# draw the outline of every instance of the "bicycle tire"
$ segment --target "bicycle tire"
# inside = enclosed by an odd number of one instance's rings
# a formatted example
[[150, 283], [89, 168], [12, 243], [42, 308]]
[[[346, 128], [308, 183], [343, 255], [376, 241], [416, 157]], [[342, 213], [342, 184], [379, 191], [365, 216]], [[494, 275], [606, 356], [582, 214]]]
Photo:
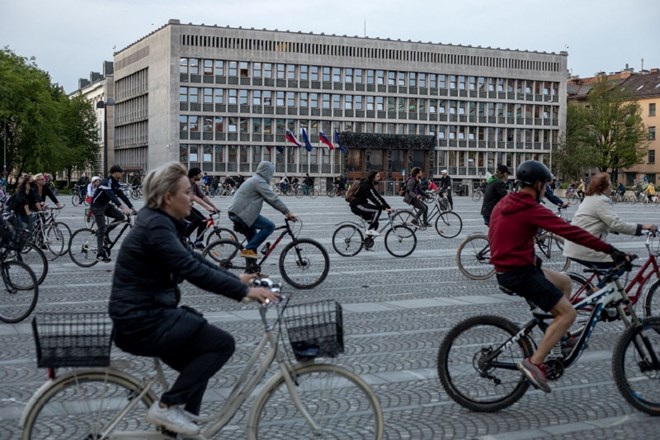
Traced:
[[540, 251], [540, 255], [543, 260], [542, 267], [552, 269], [561, 272], [569, 271], [568, 270], [571, 264], [571, 260], [563, 255], [564, 239], [554, 234], [545, 233], [535, 239], [535, 247]]
[[298, 198], [302, 198], [304, 195], [303, 190], [299, 188], [296, 188], [295, 191], [295, 196]]
[[71, 234], [71, 229], [66, 223], [62, 222], [53, 222], [54, 227], [58, 228], [62, 234], [63, 245], [63, 249], [61, 255], [66, 255], [68, 252], [68, 245], [70, 240]]
[[472, 194], [471, 199], [472, 197], [472, 201], [476, 202], [480, 200], [481, 198], [481, 193], [478, 189], [477, 191], [473, 191]]
[[412, 222], [415, 218], [415, 214], [413, 210], [407, 209], [400, 209], [395, 212], [392, 216], [392, 222], [394, 225], [401, 224], [410, 227], [417, 227]]
[[227, 228], [218, 227], [212, 229], [207, 237], [205, 242], [208, 247], [212, 242], [225, 239], [232, 240], [238, 242], [238, 238], [234, 232]]
[[20, 261], [28, 265], [35, 275], [38, 284], [41, 285], [45, 279], [48, 272], [49, 264], [47, 259], [43, 251], [33, 244], [26, 244], [20, 252], [12, 251], [7, 254], [7, 259]]
[[223, 240], [214, 241], [203, 250], [202, 256], [220, 267], [229, 271], [237, 275], [244, 273], [247, 266], [241, 258], [239, 254], [241, 247], [237, 241], [223, 239]]
[[76, 231], [72, 234], [69, 245], [69, 253], [70, 257], [75, 264], [82, 267], [90, 267], [98, 263], [97, 258], [98, 250], [96, 234], [96, 230], [84, 228]]
[[486, 234], [476, 233], [468, 236], [461, 242], [457, 250], [456, 256], [456, 260], [459, 271], [465, 276], [470, 279], [477, 280], [485, 280], [493, 276], [495, 272], [494, 268], [490, 263], [490, 251], [488, 238]]
[[52, 224], [47, 224], [43, 230], [43, 235], [39, 233], [37, 242], [45, 252], [44, 252], [50, 261], [54, 260], [61, 255], [64, 248], [64, 238], [62, 232], [57, 227]]
[[660, 416], [660, 383], [657, 378], [660, 370], [660, 317], [651, 317], [642, 320], [641, 325], [628, 327], [622, 334], [615, 347], [612, 357], [612, 365], [614, 380], [619, 391], [626, 401], [635, 408], [650, 415]]
[[461, 217], [456, 213], [452, 211], [447, 211], [441, 213], [436, 219], [435, 223], [435, 227], [436, 231], [441, 237], [446, 238], [453, 238], [457, 236], [461, 233], [463, 225]]
[[77, 194], [72, 194], [72, 198], [71, 201], [73, 206], [76, 207], [80, 204], [82, 203], [81, 197]]
[[337, 194], [336, 190], [333, 188], [326, 190], [326, 195], [331, 198], [334, 198]]
[[285, 281], [292, 286], [298, 289], [310, 289], [317, 286], [323, 282], [327, 276], [329, 271], [330, 265], [329, 257], [326, 250], [321, 244], [314, 240], [305, 238], [301, 238], [294, 240], [285, 246], [280, 255], [279, 262], [280, 273]]
[[249, 416], [247, 434], [249, 440], [288, 440], [294, 438], [372, 439], [379, 440], [384, 436], [384, 419], [379, 399], [367, 383], [356, 374], [340, 366], [328, 364], [297, 364], [290, 369], [293, 380], [291, 386], [295, 387], [296, 393], [308, 416], [312, 418], [319, 430], [312, 430], [310, 425], [297, 408], [290, 394], [286, 380], [281, 373], [271, 379], [257, 397]]
[[[126, 374], [104, 369], [95, 371], [90, 370], [72, 371], [61, 376], [49, 385], [47, 389], [28, 405], [25, 414], [22, 435], [22, 440], [42, 440], [56, 438], [70, 438], [93, 439], [101, 438], [101, 433], [106, 429], [108, 424], [116, 418], [119, 412], [132, 402], [143, 391], [140, 381]], [[117, 431], [128, 430], [156, 434], [156, 428], [145, 420], [148, 409], [158, 398], [152, 390], [148, 390], [137, 404], [118, 421]]]
[[384, 241], [386, 250], [393, 256], [399, 258], [403, 258], [408, 256], [416, 249], [417, 239], [414, 230], [404, 225], [394, 225], [385, 233]]
[[358, 226], [350, 224], [346, 224], [337, 228], [333, 234], [332, 241], [334, 250], [340, 255], [346, 257], [351, 257], [357, 255], [363, 248], [364, 237]]
[[20, 322], [29, 316], [36, 306], [38, 299], [38, 284], [37, 279], [33, 271], [24, 263], [14, 260], [0, 262], [0, 270], [2, 281], [2, 286], [0, 286], [0, 321], [7, 323], [16, 323]]
[[660, 300], [658, 297], [658, 290], [660, 287], [660, 280], [653, 283], [649, 289], [645, 294], [643, 299], [644, 303], [644, 315], [647, 317], [656, 316], [660, 316]]
[[309, 197], [313, 199], [316, 199], [319, 195], [319, 194], [318, 190], [314, 189], [310, 189], [308, 192]]
[[[515, 367], [515, 363], [531, 356], [534, 350], [528, 339], [524, 337], [511, 344], [504, 344], [520, 330], [514, 323], [503, 317], [490, 315], [480, 315], [461, 321], [449, 331], [441, 343], [437, 357], [437, 370], [441, 384], [450, 398], [463, 407], [476, 412], [493, 412], [509, 407], [520, 399], [530, 386], [522, 374]], [[493, 359], [489, 359], [491, 352], [502, 347], [502, 353]], [[506, 368], [498, 368], [494, 362], [510, 363]]]

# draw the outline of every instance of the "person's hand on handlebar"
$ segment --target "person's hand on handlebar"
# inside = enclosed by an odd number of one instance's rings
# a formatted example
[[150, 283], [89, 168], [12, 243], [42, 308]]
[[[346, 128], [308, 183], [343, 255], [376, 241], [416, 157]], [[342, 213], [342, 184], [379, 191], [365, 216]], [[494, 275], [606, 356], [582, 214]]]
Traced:
[[290, 212], [286, 214], [286, 218], [289, 220], [294, 221], [298, 220], [297, 219], [296, 215], [292, 212]]
[[279, 299], [275, 294], [266, 288], [262, 287], [252, 287], [248, 289], [247, 298], [257, 301], [262, 304], [268, 302], [277, 302]]

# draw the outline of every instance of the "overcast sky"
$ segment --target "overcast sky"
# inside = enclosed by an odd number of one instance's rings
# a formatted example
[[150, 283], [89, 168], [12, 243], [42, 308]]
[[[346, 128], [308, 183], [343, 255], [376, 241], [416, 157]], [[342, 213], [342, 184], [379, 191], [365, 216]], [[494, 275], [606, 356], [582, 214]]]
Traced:
[[611, 72], [622, 70], [627, 64], [637, 71], [643, 68], [660, 67], [660, 0], [413, 0], [91, 0], [0, 0], [0, 46], [7, 46], [18, 55], [35, 58], [38, 65], [68, 92], [76, 90], [78, 78], [88, 78], [91, 71], [101, 71], [103, 60], [112, 60], [114, 50], [122, 49], [174, 18], [184, 23], [262, 28], [332, 34], [365, 36], [372, 37], [552, 52], [569, 52], [568, 65], [571, 74], [586, 77], [601, 71]]

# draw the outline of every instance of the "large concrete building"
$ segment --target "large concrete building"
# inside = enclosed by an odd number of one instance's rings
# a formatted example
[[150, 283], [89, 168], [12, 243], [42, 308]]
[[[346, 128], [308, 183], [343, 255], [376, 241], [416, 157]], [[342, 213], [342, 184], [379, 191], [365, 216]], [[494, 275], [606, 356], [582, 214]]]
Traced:
[[[477, 180], [502, 162], [512, 167], [529, 158], [551, 163], [550, 151], [565, 129], [567, 54], [539, 52], [271, 30], [262, 30], [186, 24], [171, 19], [167, 24], [114, 54], [115, 108], [114, 161], [128, 167], [149, 169], [169, 160], [179, 160], [188, 167], [199, 166], [211, 175], [250, 175], [262, 159], [274, 161], [278, 175], [300, 175], [308, 172], [323, 183], [340, 173], [354, 179], [373, 169], [383, 171], [385, 180], [398, 180], [412, 166], [420, 166], [432, 176], [446, 168], [455, 180], [469, 182]], [[302, 143], [301, 129], [309, 135], [311, 151], [285, 140], [289, 129]], [[335, 132], [348, 153], [332, 150], [318, 138], [321, 131], [336, 145]]]

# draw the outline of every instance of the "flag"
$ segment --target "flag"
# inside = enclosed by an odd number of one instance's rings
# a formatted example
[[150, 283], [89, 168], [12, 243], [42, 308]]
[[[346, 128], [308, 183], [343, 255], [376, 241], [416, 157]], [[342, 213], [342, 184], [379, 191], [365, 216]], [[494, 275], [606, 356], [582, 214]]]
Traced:
[[334, 135], [334, 140], [335, 144], [337, 144], [339, 148], [342, 153], [347, 153], [347, 148], [341, 145], [340, 142], [340, 135], [338, 130], [335, 130]]
[[285, 149], [283, 146], [276, 146], [277, 151], [280, 153], [284, 153]]
[[292, 131], [287, 129], [286, 131], [285, 138], [287, 142], [290, 142], [299, 147], [303, 145], [297, 140], [295, 136]]
[[309, 153], [313, 151], [313, 147], [310, 141], [309, 137], [305, 128], [301, 128], [301, 133], [305, 147]]
[[334, 150], [334, 146], [323, 132], [321, 132], [323, 131], [319, 132], [319, 141], [324, 144], [328, 146], [330, 150]]

